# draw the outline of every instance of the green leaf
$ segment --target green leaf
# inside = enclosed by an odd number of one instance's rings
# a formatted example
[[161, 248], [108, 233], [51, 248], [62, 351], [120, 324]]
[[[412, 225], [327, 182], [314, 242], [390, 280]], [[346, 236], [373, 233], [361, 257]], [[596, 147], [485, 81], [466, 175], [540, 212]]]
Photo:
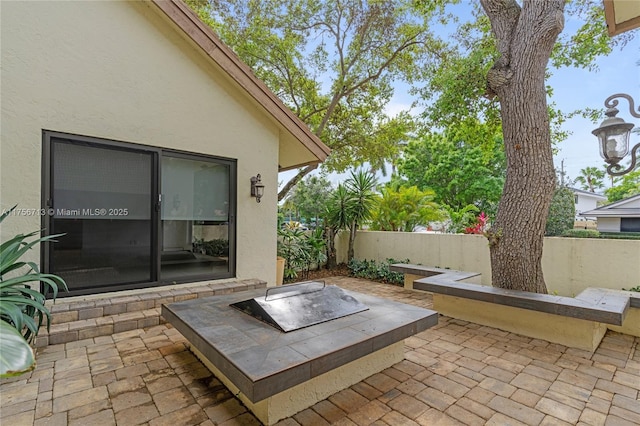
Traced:
[[[39, 232], [20, 234], [0, 244], [0, 320], [16, 329], [27, 342], [32, 342], [46, 319], [47, 329], [50, 325], [50, 313], [45, 304], [46, 294], [51, 293], [55, 301], [59, 288], [67, 290], [66, 282], [60, 277], [52, 274], [40, 273], [37, 265], [33, 262], [19, 260], [23, 255], [33, 247], [42, 242], [51, 241], [60, 235], [53, 235], [30, 239], [37, 236]], [[5, 214], [0, 217], [0, 222], [9, 216]], [[37, 287], [31, 288], [29, 283], [35, 283]], [[5, 274], [10, 272], [11, 278], [6, 278]], [[44, 292], [39, 292], [41, 285]]]
[[27, 342], [17, 330], [5, 321], [0, 320], [0, 346], [2, 349], [0, 352], [0, 378], [6, 378], [16, 376], [35, 369], [35, 356], [33, 350]]

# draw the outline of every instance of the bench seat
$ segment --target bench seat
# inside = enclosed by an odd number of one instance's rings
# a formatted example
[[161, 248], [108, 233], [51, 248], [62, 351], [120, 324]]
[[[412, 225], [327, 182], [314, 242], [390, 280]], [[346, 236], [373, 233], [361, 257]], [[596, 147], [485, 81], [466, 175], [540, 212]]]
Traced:
[[431, 282], [425, 278], [414, 282], [414, 289], [508, 306], [563, 316], [615, 325], [621, 325], [631, 302], [627, 296], [608, 294], [592, 288], [586, 290], [575, 298], [504, 289], [473, 284], [457, 283]]
[[521, 334], [591, 351], [595, 350], [608, 328], [623, 333], [640, 336], [640, 295], [628, 292], [596, 288], [588, 288], [575, 297], [570, 297], [511, 290], [464, 282], [479, 277], [479, 274], [411, 264], [392, 264], [389, 270], [405, 273], [405, 287], [433, 293], [434, 309], [444, 315]]

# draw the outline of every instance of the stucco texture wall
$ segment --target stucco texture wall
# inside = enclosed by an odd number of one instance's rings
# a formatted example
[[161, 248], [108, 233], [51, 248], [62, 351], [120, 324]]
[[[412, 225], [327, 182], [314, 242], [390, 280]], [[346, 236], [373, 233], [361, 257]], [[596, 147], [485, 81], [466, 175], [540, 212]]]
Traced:
[[[574, 296], [589, 287], [617, 289], [634, 287], [640, 285], [640, 240], [568, 238], [552, 237], [545, 239], [542, 259], [544, 276], [549, 292], [565, 296]], [[491, 285], [491, 270], [488, 244], [485, 237], [477, 235], [409, 233], [395, 232], [360, 231], [357, 235], [355, 245], [355, 255], [357, 259], [372, 259], [380, 261], [389, 258], [399, 260], [410, 259], [412, 263], [418, 263], [429, 266], [482, 273], [481, 284]], [[346, 262], [348, 232], [341, 233], [337, 241], [338, 262]]]
[[603, 232], [620, 232], [621, 222], [620, 217], [599, 217], [597, 223], [597, 230]]
[[[149, 3], [109, 1], [94, 2], [1, 2], [2, 71], [0, 170], [1, 181], [0, 204], [3, 210], [17, 203], [22, 208], [39, 208], [41, 204], [42, 129], [96, 137], [237, 159], [237, 275], [238, 279], [261, 278], [273, 285], [275, 278], [276, 236], [276, 198], [279, 131], [275, 124], [207, 58]], [[10, 217], [2, 230], [2, 238], [39, 229], [40, 217]], [[249, 195], [250, 177], [260, 172], [266, 189], [260, 205]], [[34, 250], [31, 260], [38, 260], [39, 254]]]

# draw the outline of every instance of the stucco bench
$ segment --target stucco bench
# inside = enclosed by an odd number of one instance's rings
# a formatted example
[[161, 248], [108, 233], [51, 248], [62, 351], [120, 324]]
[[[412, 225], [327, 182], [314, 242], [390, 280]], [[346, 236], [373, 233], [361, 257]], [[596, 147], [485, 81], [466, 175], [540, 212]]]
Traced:
[[462, 282], [478, 275], [474, 274], [416, 265], [395, 264], [390, 266], [390, 270], [405, 273], [405, 287], [410, 283], [410, 288], [433, 293], [434, 309], [444, 315], [498, 328], [520, 334], [590, 351], [594, 351], [608, 329], [640, 337], [640, 297], [629, 292], [595, 288], [588, 288], [575, 297], [569, 297], [510, 290]]
[[404, 274], [404, 287], [407, 289], [414, 289], [414, 282], [423, 278], [432, 277], [436, 280], [440, 280], [443, 279], [447, 281], [480, 283], [481, 274], [475, 272], [471, 272], [440, 268], [414, 264], [392, 264], [388, 267], [390, 271], [402, 273]]

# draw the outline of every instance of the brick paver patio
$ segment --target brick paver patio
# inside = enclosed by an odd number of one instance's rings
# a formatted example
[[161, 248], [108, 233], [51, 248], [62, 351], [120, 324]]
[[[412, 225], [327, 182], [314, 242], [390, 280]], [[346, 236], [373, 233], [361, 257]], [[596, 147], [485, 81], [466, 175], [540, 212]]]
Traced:
[[[438, 326], [405, 340], [405, 360], [283, 421], [279, 425], [492, 425], [640, 425], [640, 339], [610, 331], [594, 354], [442, 316]], [[33, 373], [1, 382], [0, 387], [0, 424], [9, 426], [32, 425], [218, 425], [253, 425], [259, 423], [231, 393], [190, 353], [183, 337], [166, 323], [150, 327], [46, 347], [38, 350], [38, 367]], [[335, 277], [326, 281], [348, 289], [426, 307], [432, 306], [429, 294], [347, 277]]]

